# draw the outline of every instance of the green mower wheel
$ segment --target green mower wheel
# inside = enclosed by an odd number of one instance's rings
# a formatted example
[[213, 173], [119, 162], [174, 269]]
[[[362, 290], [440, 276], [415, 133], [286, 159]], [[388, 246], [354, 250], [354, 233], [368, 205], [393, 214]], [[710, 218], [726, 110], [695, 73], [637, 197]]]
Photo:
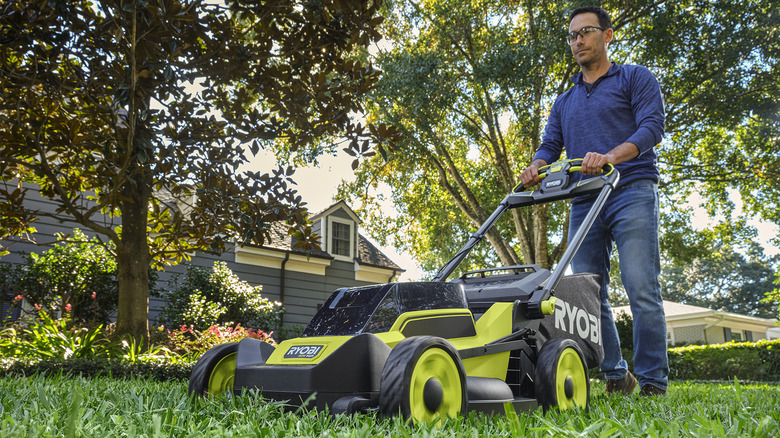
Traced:
[[552, 339], [542, 346], [537, 362], [535, 376], [535, 387], [537, 400], [545, 412], [551, 408], [556, 406], [563, 410], [572, 408], [576, 406], [587, 409], [589, 401], [590, 392], [588, 372], [585, 366], [582, 353], [576, 342], [570, 339]]
[[448, 417], [455, 418], [466, 410], [467, 402], [464, 367], [454, 347], [443, 338], [422, 336], [409, 338], [402, 341], [393, 348], [386, 362], [381, 375], [379, 405], [381, 413], [388, 415], [401, 414], [406, 420], [411, 419], [416, 422], [437, 423]]
[[189, 393], [198, 396], [223, 396], [227, 394], [232, 394], [235, 374], [238, 344], [234, 342], [216, 346], [208, 350], [198, 361], [194, 367], [189, 382]]

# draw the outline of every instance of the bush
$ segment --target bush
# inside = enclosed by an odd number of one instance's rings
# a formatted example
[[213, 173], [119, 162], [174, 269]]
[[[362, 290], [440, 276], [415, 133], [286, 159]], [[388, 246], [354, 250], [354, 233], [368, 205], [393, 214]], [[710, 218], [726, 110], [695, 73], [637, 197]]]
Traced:
[[169, 283], [169, 291], [159, 295], [168, 302], [160, 316], [160, 322], [167, 327], [189, 327], [203, 332], [213, 325], [228, 326], [240, 325], [269, 332], [280, 325], [281, 304], [261, 297], [262, 286], [254, 287], [241, 280], [222, 262], [216, 262], [211, 270], [190, 266], [184, 275], [174, 276]]
[[97, 325], [90, 328], [71, 325], [67, 318], [55, 319], [41, 310], [38, 319], [32, 320], [27, 328], [9, 328], [3, 332], [4, 341], [12, 346], [8, 353], [21, 357], [62, 359], [77, 358], [86, 358], [100, 356], [109, 356], [117, 350], [116, 346], [103, 336], [103, 325]]
[[767, 341], [762, 340], [757, 342], [730, 343], [711, 345], [688, 346], [669, 349], [668, 353], [670, 365], [670, 378], [680, 380], [731, 380], [736, 379], [748, 381], [780, 381], [780, 340]]
[[286, 340], [301, 337], [307, 326], [298, 324], [298, 325], [281, 326], [277, 328], [274, 333], [276, 337], [280, 342]]
[[183, 360], [164, 347], [152, 346], [144, 352], [131, 338], [117, 342], [111, 340], [111, 333], [103, 325], [83, 326], [70, 320], [68, 311], [63, 318], [55, 319], [41, 310], [37, 318], [27, 319], [22, 323], [0, 330], [0, 358], [39, 360], [64, 360], [79, 359], [118, 360], [130, 363], [147, 362], [164, 359], [170, 362], [179, 362]]
[[173, 381], [188, 380], [195, 362], [171, 363], [163, 360], [148, 362], [131, 363], [114, 360], [91, 358], [87, 359], [81, 358], [79, 359], [49, 359], [45, 360], [31, 359], [12, 359], [0, 360], [0, 377], [8, 375], [16, 375], [29, 376], [34, 374], [49, 375], [61, 374], [65, 375], [87, 377], [107, 376], [115, 378], [141, 378], [162, 381]]
[[237, 342], [245, 338], [253, 338], [276, 345], [271, 333], [246, 328], [239, 325], [234, 327], [226, 326], [212, 326], [202, 332], [189, 327], [183, 326], [176, 330], [170, 330], [162, 326], [152, 332], [152, 341], [155, 345], [162, 346], [168, 351], [184, 360], [195, 360], [211, 348], [224, 343]]
[[[74, 229], [72, 237], [40, 255], [34, 253], [26, 256], [25, 264], [0, 270], [0, 284], [14, 296], [16, 305], [21, 305], [22, 298], [36, 308], [46, 310], [53, 318], [68, 308], [74, 322], [96, 324], [107, 323], [117, 306], [118, 288], [116, 277], [116, 263], [113, 253], [113, 244], [102, 244], [97, 238], [89, 239], [80, 229]], [[153, 289], [157, 279], [157, 273], [150, 270], [149, 286]], [[66, 237], [59, 233], [58, 238], [63, 241]]]

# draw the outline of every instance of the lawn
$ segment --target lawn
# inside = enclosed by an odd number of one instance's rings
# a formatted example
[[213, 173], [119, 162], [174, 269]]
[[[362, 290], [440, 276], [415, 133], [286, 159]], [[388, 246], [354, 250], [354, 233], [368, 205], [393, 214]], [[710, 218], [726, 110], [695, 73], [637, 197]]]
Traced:
[[441, 428], [406, 425], [397, 418], [383, 418], [370, 414], [335, 418], [310, 412], [286, 413], [280, 406], [250, 395], [228, 399], [188, 399], [186, 382], [164, 383], [142, 380], [93, 379], [33, 376], [28, 378], [7, 377], [0, 379], [0, 437], [75, 436], [101, 437], [110, 436], [182, 436], [334, 437], [401, 436], [455, 436], [462, 437], [493, 436], [758, 436], [780, 437], [780, 386], [761, 384], [673, 383], [668, 397], [652, 398], [606, 396], [602, 382], [593, 382], [593, 393], [589, 412], [573, 411], [526, 414], [490, 417], [473, 415], [465, 419], [449, 420]]

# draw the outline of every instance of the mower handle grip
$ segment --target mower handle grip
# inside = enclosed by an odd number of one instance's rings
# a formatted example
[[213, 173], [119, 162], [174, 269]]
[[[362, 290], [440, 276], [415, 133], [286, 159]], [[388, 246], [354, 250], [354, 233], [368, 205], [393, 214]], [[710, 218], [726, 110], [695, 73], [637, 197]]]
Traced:
[[[570, 174], [573, 172], [581, 172], [583, 159], [580, 158], [573, 159], [555, 162], [538, 168], [538, 174], [541, 181], [548, 177], [552, 173], [564, 170]], [[606, 163], [602, 169], [602, 176], [609, 176], [615, 171], [615, 167], [610, 163]], [[519, 183], [513, 188], [512, 193], [517, 193], [522, 192], [536, 185], [526, 187], [521, 183]]]

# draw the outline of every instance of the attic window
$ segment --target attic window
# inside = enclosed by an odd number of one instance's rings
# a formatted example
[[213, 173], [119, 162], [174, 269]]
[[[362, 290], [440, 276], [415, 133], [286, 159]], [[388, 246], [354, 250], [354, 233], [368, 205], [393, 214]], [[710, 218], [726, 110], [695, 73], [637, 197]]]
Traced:
[[337, 255], [349, 257], [350, 253], [350, 226], [347, 224], [333, 222], [332, 247], [332, 254]]
[[329, 245], [328, 252], [333, 256], [338, 259], [349, 261], [353, 260], [353, 223], [347, 220], [331, 217], [328, 221], [330, 225], [329, 230]]

